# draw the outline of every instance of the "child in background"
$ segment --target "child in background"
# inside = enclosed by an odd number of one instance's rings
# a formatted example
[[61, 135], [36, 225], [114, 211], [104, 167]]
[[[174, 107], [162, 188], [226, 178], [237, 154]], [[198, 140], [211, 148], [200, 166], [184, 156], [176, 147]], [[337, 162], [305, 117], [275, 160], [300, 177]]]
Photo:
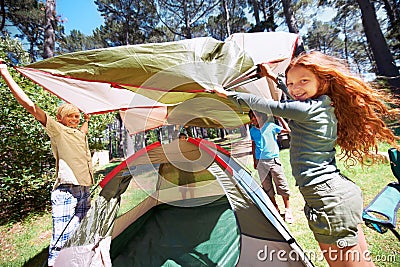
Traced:
[[[190, 196], [190, 198], [194, 198], [195, 177], [193, 173], [190, 169], [191, 168], [189, 165], [181, 164], [181, 165], [178, 169], [179, 176], [178, 177], [178, 181], [179, 189], [181, 193], [182, 199], [187, 199], [187, 192], [189, 192]], [[186, 142], [188, 137], [186, 133], [181, 132], [179, 135], [179, 141], [182, 142]], [[185, 168], [186, 169], [181, 169], [181, 168]]]
[[290, 158], [293, 175], [306, 202], [304, 209], [311, 230], [330, 266], [375, 266], [368, 255], [367, 244], [361, 227], [362, 221], [363, 200], [360, 188], [353, 182], [341, 174], [336, 165], [336, 144], [340, 147], [346, 164], [351, 165], [357, 162], [364, 164], [369, 159], [376, 160], [379, 142], [386, 142], [398, 149], [397, 139], [391, 130], [387, 128], [382, 118], [394, 115], [382, 101], [391, 101], [391, 97], [372, 88], [359, 78], [351, 74], [346, 65], [336, 58], [317, 52], [310, 52], [293, 59], [286, 71], [286, 86], [282, 79], [272, 71], [268, 64], [260, 64], [261, 74], [276, 82], [279, 88], [290, 94], [292, 100], [280, 102], [245, 93], [229, 92], [218, 86], [208, 90], [219, 95], [245, 105], [256, 111], [290, 119], [289, 126], [291, 130]]
[[280, 132], [284, 132], [288, 133], [289, 131], [284, 129], [272, 122], [268, 121], [268, 117], [265, 113], [254, 112], [250, 109], [249, 116], [253, 126], [250, 130], [250, 134], [252, 142], [252, 150], [254, 167], [258, 172], [264, 190], [280, 214], [280, 211], [275, 198], [275, 193], [273, 181], [275, 185], [277, 194], [282, 196], [283, 201], [285, 208], [284, 218], [287, 223], [293, 223], [294, 219], [290, 207], [289, 201], [290, 191], [286, 178], [284, 174], [282, 165], [279, 158], [279, 149], [276, 137]]
[[68, 240], [90, 208], [90, 188], [93, 184], [93, 173], [91, 163], [91, 154], [89, 149], [86, 135], [88, 131], [89, 115], [85, 114], [82, 126], [78, 128], [81, 117], [80, 111], [74, 105], [68, 104], [63, 104], [57, 109], [56, 121], [34, 103], [29, 98], [13, 79], [8, 70], [6, 64], [0, 64], [0, 73], [18, 102], [42, 124], [45, 128], [46, 132], [50, 138], [53, 154], [56, 160], [56, 171], [57, 175], [55, 184], [51, 194], [53, 229], [52, 238], [49, 249], [48, 266], [53, 266], [56, 258], [64, 244]]

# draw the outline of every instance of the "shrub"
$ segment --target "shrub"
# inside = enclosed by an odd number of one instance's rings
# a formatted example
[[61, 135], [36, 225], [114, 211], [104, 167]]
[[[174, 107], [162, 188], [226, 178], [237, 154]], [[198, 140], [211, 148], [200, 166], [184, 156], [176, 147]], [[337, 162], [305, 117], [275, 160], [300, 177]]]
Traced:
[[[44, 131], [43, 127], [17, 102], [5, 83], [0, 79], [1, 108], [0, 113], [0, 159], [0, 205], [2, 208], [0, 212], [0, 225], [7, 221], [23, 217], [33, 210], [42, 210], [49, 206], [49, 194], [51, 186], [51, 172], [54, 168], [54, 160], [51, 152], [49, 139]], [[14, 79], [34, 102], [39, 104], [42, 109], [51, 112], [58, 106], [59, 100], [55, 97], [46, 92], [41, 88], [11, 69], [10, 72]], [[5, 38], [0, 40], [0, 57], [4, 59], [10, 57], [10, 51], [14, 51], [12, 55], [13, 63], [24, 62], [25, 57], [19, 42]], [[10, 64], [10, 60], [6, 63]]]

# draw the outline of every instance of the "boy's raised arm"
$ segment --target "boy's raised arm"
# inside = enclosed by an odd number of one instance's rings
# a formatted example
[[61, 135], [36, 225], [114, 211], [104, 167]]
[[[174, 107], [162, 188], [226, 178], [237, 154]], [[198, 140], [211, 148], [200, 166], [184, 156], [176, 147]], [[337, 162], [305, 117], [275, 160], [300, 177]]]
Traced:
[[43, 125], [45, 126], [47, 117], [45, 112], [35, 104], [33, 102], [13, 79], [11, 75], [8, 70], [7, 65], [4, 64], [0, 64], [0, 73], [10, 89], [12, 93], [19, 103], [30, 113]]
[[87, 134], [89, 130], [88, 125], [90, 119], [90, 115], [85, 113], [84, 114], [84, 122], [81, 127], [80, 130], [81, 131], [86, 134]]

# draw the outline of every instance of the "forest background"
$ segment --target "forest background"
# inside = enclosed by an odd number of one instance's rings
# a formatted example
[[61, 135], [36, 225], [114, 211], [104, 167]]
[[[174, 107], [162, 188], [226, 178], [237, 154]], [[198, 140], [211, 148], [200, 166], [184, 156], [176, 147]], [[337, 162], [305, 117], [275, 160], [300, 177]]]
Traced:
[[[301, 34], [300, 43], [297, 52], [315, 50], [345, 59], [355, 73], [393, 92], [395, 97], [399, 97], [400, 89], [399, 59], [400, 55], [400, 4], [398, 0], [302, 0], [158, 0], [150, 1], [128, 0], [98, 0], [94, 1], [105, 22], [94, 30], [91, 35], [85, 35], [77, 29], [65, 34], [62, 17], [56, 12], [56, 0], [0, 0], [0, 55], [9, 65], [21, 65], [69, 52], [125, 45], [171, 41], [208, 36], [224, 41], [229, 35], [238, 32], [285, 31]], [[0, 225], [20, 220], [34, 211], [49, 209], [48, 193], [51, 187], [54, 164], [49, 141], [41, 126], [13, 98], [3, 81], [0, 85], [1, 99], [0, 128]], [[133, 139], [136, 150], [152, 142], [169, 137], [174, 129], [163, 127], [129, 137], [117, 112], [93, 116], [90, 126], [90, 149], [95, 150], [108, 149], [111, 158], [124, 157], [124, 144], [129, 138]], [[49, 113], [53, 113], [60, 100], [12, 70], [13, 77], [34, 101]], [[210, 138], [224, 137], [225, 130], [208, 129], [204, 135]], [[320, 12], [328, 9], [333, 17], [326, 21]], [[191, 129], [189, 135], [198, 136], [198, 129]], [[396, 127], [396, 122], [390, 126]]]

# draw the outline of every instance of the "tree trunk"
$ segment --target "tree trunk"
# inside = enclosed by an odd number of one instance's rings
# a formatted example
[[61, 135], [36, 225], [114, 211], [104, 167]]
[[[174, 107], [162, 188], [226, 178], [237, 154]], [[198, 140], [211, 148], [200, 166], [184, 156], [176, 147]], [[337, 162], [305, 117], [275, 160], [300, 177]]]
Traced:
[[184, 16], [185, 24], [184, 32], [183, 33], [186, 39], [191, 39], [192, 37], [190, 21], [189, 13], [188, 9], [188, 5], [187, 1], [183, 1]]
[[291, 0], [282, 0], [282, 3], [284, 11], [286, 21], [289, 31], [289, 32], [294, 33], [299, 34], [299, 38], [298, 40], [297, 47], [295, 52], [295, 56], [305, 51], [303, 42], [300, 34], [299, 33], [299, 31], [296, 18], [295, 19], [294, 12], [292, 6]]
[[276, 27], [277, 27], [275, 23], [274, 8], [274, 6], [272, 0], [268, 0], [268, 9], [269, 9], [268, 13], [268, 17], [267, 21], [269, 21], [271, 26], [272, 25], [273, 25], [270, 30], [267, 31], [275, 31]]
[[108, 126], [109, 143], [108, 146], [109, 154], [109, 158], [112, 159], [113, 159], [113, 140], [112, 136], [113, 137], [112, 133], [113, 129], [112, 130], [112, 125], [111, 122]]
[[258, 5], [258, 1], [256, 0], [254, 0], [252, 1], [254, 14], [256, 25], [259, 25], [260, 23], [259, 10]]
[[50, 58], [54, 56], [55, 40], [56, 18], [56, 0], [46, 0], [45, 17], [45, 22], [44, 43], [44, 54], [43, 56], [46, 60], [46, 58]]
[[[118, 157], [123, 157], [124, 155], [124, 151], [123, 134], [123, 122], [121, 116], [119, 115], [118, 117], [117, 115], [118, 123], [119, 141], [118, 142]], [[119, 114], [121, 113], [116, 113]]]
[[225, 15], [226, 26], [227, 32], [227, 36], [230, 36], [231, 35], [230, 22], [230, 16], [228, 7], [227, 2], [228, 1], [224, 0], [222, 2], [223, 8]]
[[[384, 8], [388, 17], [389, 21], [389, 27], [393, 27], [396, 23], [397, 18], [398, 19], [396, 15], [397, 15], [392, 7], [390, 2], [388, 1], [390, 0], [383, 0], [384, 6]], [[396, 5], [396, 3], [393, 4]], [[394, 7], [396, 7], [395, 5]]]
[[349, 60], [348, 45], [347, 27], [347, 17], [345, 17], [344, 20], [343, 24], [344, 40], [345, 56], [345, 57], [347, 61]]
[[398, 3], [397, 4], [398, 0], [393, 0], [392, 3], [388, 0], [383, 0], [384, 4], [384, 8], [386, 12], [387, 16], [389, 20], [388, 25], [389, 37], [387, 38], [393, 38], [398, 44], [394, 46], [394, 49], [397, 49], [399, 47], [400, 39], [400, 2]]
[[392, 92], [400, 95], [400, 82], [399, 71], [394, 61], [392, 54], [391, 54], [378, 22], [376, 15], [375, 9], [372, 3], [368, 0], [357, 0], [362, 14], [362, 21], [365, 33], [373, 53], [379, 76], [383, 76], [382, 78], [386, 79], [392, 87]]
[[5, 27], [6, 14], [5, 9], [5, 4], [4, 0], [0, 0], [0, 11], [1, 17], [0, 32], [4, 32], [3, 31]]

